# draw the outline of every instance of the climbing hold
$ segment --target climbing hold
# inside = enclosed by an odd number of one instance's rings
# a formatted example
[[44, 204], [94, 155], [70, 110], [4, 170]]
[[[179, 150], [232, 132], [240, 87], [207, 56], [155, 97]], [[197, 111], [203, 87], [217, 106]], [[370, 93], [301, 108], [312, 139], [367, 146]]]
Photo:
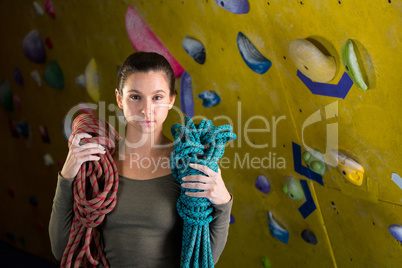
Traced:
[[22, 74], [19, 68], [18, 67], [14, 69], [13, 75], [15, 82], [21, 86], [25, 85], [24, 84], [24, 82]]
[[364, 169], [360, 164], [336, 150], [332, 149], [330, 152], [330, 156], [336, 161], [337, 165], [337, 169], [347, 181], [357, 186], [361, 186], [363, 182], [364, 176]]
[[355, 47], [354, 42], [350, 39], [348, 39], [343, 46], [341, 50], [341, 54], [342, 62], [345, 67], [346, 71], [354, 83], [357, 87], [363, 90], [367, 90], [369, 88], [368, 87], [364, 79], [361, 68], [358, 61], [359, 60], [355, 51]]
[[94, 102], [99, 102], [100, 98], [99, 81], [99, 77], [98, 70], [96, 62], [94, 58], [92, 58], [87, 65], [85, 69], [85, 74], [78, 76], [75, 80], [76, 83], [86, 88], [88, 93], [88, 94]]
[[292, 60], [296, 66], [299, 71], [307, 77], [316, 82], [328, 82], [332, 80], [335, 76], [336, 72], [336, 62], [334, 56], [327, 56], [318, 49], [314, 44], [307, 40], [303, 39], [297, 39], [292, 41], [289, 47], [289, 53]]
[[239, 51], [243, 59], [249, 68], [255, 72], [259, 74], [263, 74], [268, 71], [272, 64], [271, 61], [264, 57], [254, 46], [243, 33], [239, 32], [237, 38], [237, 43]]
[[255, 183], [255, 187], [260, 191], [266, 194], [270, 192], [271, 185], [270, 184], [270, 183], [266, 177], [267, 176], [261, 175], [257, 177]]
[[85, 72], [85, 83], [87, 91], [89, 95], [92, 99], [95, 102], [99, 102], [100, 98], [99, 83], [99, 78], [97, 66], [95, 59], [92, 58], [86, 67]]
[[29, 200], [29, 203], [34, 206], [36, 206], [38, 203], [38, 201], [36, 197], [35, 196], [31, 196]]
[[36, 13], [42, 16], [44, 15], [44, 11], [40, 5], [35, 1], [34, 0], [33, 5], [34, 7], [36, 12], [38, 12]]
[[12, 112], [14, 109], [13, 97], [13, 93], [10, 87], [10, 85], [7, 79], [3, 79], [0, 85], [0, 105], [6, 110], [10, 112]]
[[48, 153], [44, 155], [44, 162], [45, 166], [49, 166], [47, 167], [54, 165], [54, 161], [52, 157], [49, 153]]
[[297, 200], [303, 200], [304, 198], [304, 193], [302, 188], [300, 184], [297, 180], [292, 177], [288, 177], [290, 178], [287, 178], [286, 182], [282, 189], [282, 191], [292, 199]]
[[323, 175], [325, 172], [325, 164], [323, 158], [323, 157], [320, 151], [314, 149], [314, 152], [305, 151], [302, 156], [303, 159], [307, 165], [310, 170], [321, 175]]
[[39, 130], [41, 137], [42, 141], [45, 143], [50, 143], [50, 138], [48, 134], [46, 126], [41, 125], [40, 127], [39, 125]]
[[46, 0], [44, 4], [44, 8], [47, 13], [49, 14], [51, 18], [55, 19], [55, 10], [54, 12], [53, 4], [51, 0]]
[[221, 7], [230, 12], [234, 14], [247, 14], [249, 11], [249, 4], [248, 0], [216, 0], [216, 3]]
[[270, 268], [271, 266], [269, 261], [267, 257], [263, 257], [262, 260], [262, 264], [264, 268]]
[[21, 106], [21, 102], [19, 97], [17, 96], [19, 95], [14, 94], [13, 101], [14, 107], [15, 105], [20, 112], [22, 108]]
[[221, 100], [219, 96], [218, 96], [216, 92], [212, 91], [204, 91], [197, 96], [203, 100], [203, 101], [202, 105], [205, 107], [211, 107], [217, 105], [220, 101]]
[[15, 240], [15, 235], [13, 233], [9, 232], [8, 233], [7, 231], [6, 236], [9, 240], [14, 242]]
[[37, 84], [40, 88], [42, 84], [40, 75], [38, 71], [36, 70], [35, 70], [31, 72], [31, 76]]
[[156, 52], [164, 56], [168, 60], [172, 67], [176, 78], [179, 78], [182, 74], [184, 70], [183, 68], [152, 31], [149, 28], [132, 6], [129, 6], [126, 13], [125, 18], [125, 24], [129, 39], [136, 52], [139, 51]]
[[289, 232], [285, 229], [280, 226], [273, 218], [272, 214], [269, 210], [268, 213], [268, 218], [269, 230], [272, 236], [273, 236], [280, 241], [286, 244], [288, 244], [289, 234]]
[[76, 84], [77, 84], [83, 87], [86, 87], [85, 75], [83, 74], [79, 75], [78, 78], [77, 76], [75, 80]]
[[57, 89], [62, 89], [64, 86], [64, 78], [63, 73], [57, 61], [53, 60], [48, 63], [48, 64], [44, 72], [44, 79], [47, 84], [51, 87]]
[[317, 244], [317, 239], [314, 233], [309, 230], [306, 229], [305, 231], [304, 229], [301, 235], [304, 241], [305, 241], [310, 244], [315, 245]]
[[184, 71], [181, 77], [180, 84], [180, 106], [182, 111], [188, 116], [192, 118], [194, 115], [194, 104], [191, 80], [191, 75]]
[[289, 235], [288, 231], [280, 226], [273, 218], [272, 212], [268, 211], [268, 218], [269, 230], [272, 236], [273, 236], [277, 239], [286, 244], [288, 243]]
[[46, 37], [45, 40], [46, 46], [50, 49], [54, 48], [53, 47], [53, 44], [50, 38], [51, 37]]
[[11, 188], [10, 187], [7, 191], [7, 192], [11, 198], [14, 198], [15, 196], [15, 191]]
[[402, 227], [401, 225], [391, 224], [389, 227], [389, 231], [392, 236], [397, 240], [400, 242], [402, 242]]
[[187, 35], [183, 38], [182, 45], [185, 50], [197, 63], [204, 64], [206, 59], [206, 54], [204, 45], [199, 41]]
[[43, 42], [39, 33], [36, 29], [31, 31], [24, 37], [23, 42], [23, 51], [26, 57], [33, 62], [38, 63], [44, 63], [46, 60], [46, 51]]
[[9, 128], [13, 137], [15, 138], [19, 138], [19, 134], [17, 129], [16, 127], [16, 123], [10, 119], [9, 120]]
[[15, 124], [16, 129], [20, 135], [21, 134], [24, 138], [28, 138], [30, 136], [29, 125], [27, 121], [20, 121]]
[[230, 216], [230, 222], [228, 223], [233, 224], [235, 223], [235, 219], [233, 215], [231, 213]]
[[396, 173], [392, 173], [392, 177], [391, 177], [393, 182], [398, 185], [399, 188], [402, 189], [402, 178]]

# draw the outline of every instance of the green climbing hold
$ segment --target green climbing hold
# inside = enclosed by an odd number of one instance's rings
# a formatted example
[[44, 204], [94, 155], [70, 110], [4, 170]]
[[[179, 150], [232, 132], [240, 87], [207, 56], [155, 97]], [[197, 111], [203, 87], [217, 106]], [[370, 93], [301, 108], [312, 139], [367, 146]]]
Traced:
[[262, 264], [264, 268], [270, 268], [271, 266], [269, 261], [267, 257], [263, 257], [262, 260]]
[[314, 154], [308, 151], [305, 151], [302, 155], [303, 160], [304, 160], [310, 170], [321, 175], [324, 175], [325, 171], [325, 166], [322, 154], [320, 151], [313, 149], [314, 153]]
[[282, 189], [282, 191], [292, 199], [297, 200], [303, 200], [304, 198], [304, 192], [300, 184], [297, 180], [292, 177], [288, 177], [290, 178], [287, 178], [286, 182]]
[[53, 60], [48, 63], [48, 64], [44, 72], [44, 79], [47, 85], [48, 85], [53, 88], [58, 89], [63, 89], [64, 87], [64, 78], [63, 73], [60, 66], [57, 61]]
[[13, 93], [10, 87], [10, 85], [7, 79], [5, 79], [1, 82], [0, 87], [0, 105], [6, 110], [11, 112], [14, 110], [13, 99]]
[[311, 154], [307, 151], [305, 151], [302, 155], [303, 160], [306, 162], [308, 162], [311, 157]]
[[361, 68], [358, 61], [358, 57], [356, 53], [355, 48], [354, 42], [350, 39], [348, 39], [345, 43], [341, 49], [342, 64], [343, 63], [344, 64], [346, 71], [351, 79], [357, 87], [363, 90], [367, 90], [369, 88], [368, 87], [364, 79]]

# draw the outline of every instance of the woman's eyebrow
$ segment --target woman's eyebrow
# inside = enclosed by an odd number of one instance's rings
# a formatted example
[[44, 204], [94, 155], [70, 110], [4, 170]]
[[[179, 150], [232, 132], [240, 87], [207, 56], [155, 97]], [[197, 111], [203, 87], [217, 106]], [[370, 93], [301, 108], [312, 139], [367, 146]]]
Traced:
[[135, 89], [132, 89], [128, 91], [128, 93], [131, 92], [133, 92], [141, 94], [141, 92], [140, 91]]
[[[134, 89], [132, 89], [128, 91], [128, 93], [133, 92], [140, 94], [142, 94], [142, 92], [138, 90]], [[157, 90], [156, 89], [153, 93], [153, 94], [160, 93], [165, 93], [165, 91], [161, 89]]]

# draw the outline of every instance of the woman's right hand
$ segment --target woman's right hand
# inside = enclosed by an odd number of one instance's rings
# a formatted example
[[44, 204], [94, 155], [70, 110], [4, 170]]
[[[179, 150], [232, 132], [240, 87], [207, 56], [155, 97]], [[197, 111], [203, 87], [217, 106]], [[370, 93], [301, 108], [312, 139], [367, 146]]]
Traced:
[[81, 166], [84, 162], [91, 161], [97, 161], [101, 158], [94, 154], [103, 154], [106, 152], [103, 146], [99, 144], [95, 143], [88, 143], [83, 145], [79, 145], [81, 138], [91, 138], [92, 136], [86, 133], [79, 133], [75, 135], [75, 136], [70, 147], [67, 157], [60, 174], [63, 178], [68, 179], [72, 179], [76, 177]]

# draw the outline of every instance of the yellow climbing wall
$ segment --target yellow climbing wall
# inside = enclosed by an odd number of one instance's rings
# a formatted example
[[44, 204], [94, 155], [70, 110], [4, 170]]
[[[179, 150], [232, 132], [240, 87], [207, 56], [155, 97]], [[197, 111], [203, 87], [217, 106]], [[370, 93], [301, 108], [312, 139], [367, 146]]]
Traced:
[[[133, 49], [127, 36], [124, 18], [128, 7], [132, 6], [192, 78], [195, 116], [211, 119], [215, 125], [231, 123], [238, 138], [227, 147], [221, 166], [223, 178], [234, 199], [232, 213], [234, 218], [227, 245], [216, 267], [263, 267], [261, 260], [265, 256], [273, 267], [397, 267], [402, 260], [402, 246], [389, 232], [387, 227], [392, 224], [402, 225], [402, 190], [391, 179], [392, 172], [402, 175], [400, 145], [402, 141], [402, 108], [399, 89], [402, 79], [400, 70], [401, 25], [402, 3], [394, 0], [318, 1], [249, 1], [250, 9], [247, 14], [234, 14], [221, 7], [213, 0], [195, 1], [59, 1], [53, 0], [56, 18], [38, 14], [30, 1], [3, 1], [0, 5], [0, 32], [2, 39], [0, 73], [20, 99], [22, 109], [12, 113], [1, 111], [2, 131], [0, 135], [1, 145], [7, 153], [2, 156], [3, 178], [12, 178], [2, 182], [0, 200], [6, 206], [1, 226], [1, 239], [42, 257], [51, 259], [47, 230], [58, 167], [57, 163], [47, 168], [43, 163], [43, 154], [50, 153], [56, 161], [66, 159], [67, 143], [63, 137], [61, 124], [68, 111], [80, 102], [92, 102], [85, 89], [74, 82], [92, 57], [97, 61], [100, 81], [100, 99], [107, 105], [115, 102], [113, 91], [116, 85], [117, 67]], [[344, 99], [313, 94], [297, 75], [297, 70], [289, 54], [289, 45], [293, 40], [307, 38], [320, 42], [336, 60], [337, 72], [330, 84], [337, 85], [345, 72], [340, 51], [347, 39], [357, 40], [370, 56], [375, 78], [370, 77], [371, 89], [364, 91], [353, 85]], [[303, 152], [306, 145], [325, 153], [327, 140], [334, 132], [327, 133], [327, 124], [336, 124], [339, 150], [360, 163], [365, 169], [366, 178], [360, 187], [348, 183], [335, 168], [327, 165], [322, 185], [295, 171], [293, 143], [300, 145]], [[46, 64], [31, 63], [22, 53], [22, 38], [33, 29], [37, 29], [43, 38], [50, 36], [54, 48], [46, 48], [47, 56]], [[236, 41], [239, 31], [273, 64], [265, 74], [258, 74], [249, 68], [240, 55]], [[281, 191], [287, 177], [306, 181], [317, 209], [304, 218], [298, 210], [306, 200], [294, 201]], [[29, 75], [35, 68], [42, 75], [47, 63], [53, 59], [57, 60], [63, 71], [65, 85], [63, 90], [51, 89], [43, 80], [40, 88]], [[206, 63], [201, 65], [194, 61], [182, 47], [182, 39], [188, 35], [202, 42], [206, 51]], [[272, 212], [276, 221], [289, 232], [288, 245], [276, 239], [269, 233], [267, 211]], [[8, 129], [9, 120], [17, 122], [26, 120], [31, 128], [31, 139], [13, 138]], [[213, 90], [222, 98], [218, 105], [208, 108], [204, 107], [198, 93]], [[271, 183], [271, 191], [265, 195], [254, 186], [258, 175], [265, 175]], [[307, 244], [300, 235], [306, 229], [315, 233], [317, 245]], [[46, 125], [51, 141], [49, 145], [41, 141], [38, 129], [39, 125]], [[171, 124], [178, 122], [180, 115], [173, 110], [167, 119], [165, 132], [169, 135]], [[13, 80], [13, 69], [19, 67], [24, 78], [24, 86], [20, 86]], [[305, 123], [316, 111], [321, 111], [321, 121], [309, 125]], [[35, 207], [28, 203], [31, 196], [37, 197], [38, 203]], [[180, 92], [180, 79], [175, 83]], [[335, 112], [336, 118], [326, 115]], [[178, 97], [175, 106], [180, 107]]]

